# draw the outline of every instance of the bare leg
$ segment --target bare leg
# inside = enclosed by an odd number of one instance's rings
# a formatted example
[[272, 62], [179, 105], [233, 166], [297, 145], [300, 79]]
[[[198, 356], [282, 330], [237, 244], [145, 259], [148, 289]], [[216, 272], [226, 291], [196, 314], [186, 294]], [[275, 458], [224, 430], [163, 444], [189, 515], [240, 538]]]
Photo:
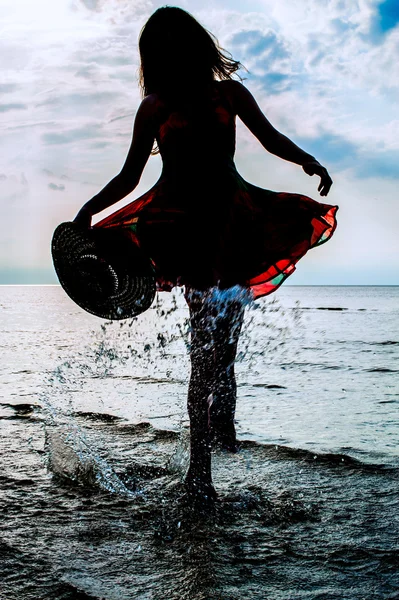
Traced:
[[237, 450], [234, 422], [236, 399], [236, 385], [234, 373], [234, 362], [244, 314], [244, 303], [231, 295], [225, 297], [223, 293], [216, 297], [211, 289], [200, 291], [186, 287], [185, 297], [190, 309], [191, 341], [191, 373], [188, 394], [188, 410], [190, 421], [190, 465], [186, 480], [186, 486], [190, 493], [208, 498], [214, 498], [216, 494], [212, 484], [211, 469], [211, 440], [233, 451]]
[[211, 469], [210, 415], [209, 411], [211, 399], [214, 369], [214, 361], [212, 333], [209, 327], [209, 304], [205, 299], [206, 292], [198, 292], [192, 289], [186, 289], [185, 296], [190, 310], [191, 344], [190, 354], [191, 364], [191, 373], [188, 392], [188, 411], [190, 422], [190, 464], [185, 483], [187, 491], [191, 496], [202, 497], [205, 501], [214, 499], [216, 495], [212, 482]]
[[217, 324], [215, 332], [215, 346], [214, 361], [215, 373], [213, 395], [213, 400], [210, 411], [211, 423], [211, 439], [214, 444], [234, 452], [238, 450], [234, 421], [235, 416], [237, 388], [235, 379], [234, 364], [236, 356], [238, 341], [244, 318], [244, 305], [238, 301], [229, 301], [225, 306], [221, 316], [217, 317]]

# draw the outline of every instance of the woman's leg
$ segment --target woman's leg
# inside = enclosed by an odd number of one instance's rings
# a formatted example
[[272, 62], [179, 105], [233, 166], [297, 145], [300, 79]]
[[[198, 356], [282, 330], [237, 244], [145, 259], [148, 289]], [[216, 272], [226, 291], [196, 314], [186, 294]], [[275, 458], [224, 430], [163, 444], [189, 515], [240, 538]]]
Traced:
[[235, 414], [237, 389], [234, 368], [238, 342], [243, 323], [245, 306], [240, 300], [230, 300], [225, 302], [223, 308], [216, 319], [214, 357], [214, 364], [215, 372], [213, 394], [213, 400], [210, 411], [211, 429], [211, 442], [235, 453], [238, 449], [234, 422]]
[[215, 497], [211, 474], [211, 439], [231, 450], [236, 451], [236, 441], [234, 421], [236, 398], [236, 385], [234, 373], [234, 364], [239, 336], [243, 321], [245, 301], [238, 299], [232, 293], [215, 292], [214, 288], [201, 291], [186, 286], [185, 297], [190, 310], [191, 344], [190, 354], [191, 364], [191, 373], [188, 394], [188, 410], [190, 421], [190, 465], [186, 480], [186, 484], [193, 493], [197, 492], [210, 497]]
[[201, 496], [206, 500], [215, 498], [216, 494], [212, 482], [211, 472], [210, 405], [212, 398], [214, 367], [213, 336], [210, 311], [211, 307], [208, 301], [209, 291], [199, 291], [186, 286], [185, 297], [189, 307], [190, 317], [191, 339], [190, 355], [191, 365], [191, 372], [188, 391], [188, 411], [190, 422], [190, 464], [185, 483], [188, 494], [196, 496]]

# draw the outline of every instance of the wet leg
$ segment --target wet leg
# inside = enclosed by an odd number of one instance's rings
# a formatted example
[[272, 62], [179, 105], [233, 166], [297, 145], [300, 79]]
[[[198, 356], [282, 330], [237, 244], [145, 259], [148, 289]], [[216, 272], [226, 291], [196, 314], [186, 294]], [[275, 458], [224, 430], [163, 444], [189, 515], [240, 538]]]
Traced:
[[230, 301], [224, 308], [220, 316], [216, 318], [214, 353], [214, 384], [212, 402], [210, 410], [210, 429], [211, 441], [214, 445], [222, 447], [233, 452], [238, 450], [234, 421], [235, 417], [237, 387], [235, 377], [234, 367], [239, 337], [242, 327], [244, 316], [244, 305], [238, 301]]
[[189, 495], [206, 502], [215, 499], [216, 495], [212, 482], [211, 469], [210, 408], [212, 396], [214, 365], [213, 339], [210, 324], [209, 304], [206, 300], [206, 292], [199, 292], [195, 290], [186, 288], [185, 296], [189, 306], [190, 316], [191, 338], [190, 358], [191, 362], [191, 372], [188, 393], [188, 411], [190, 423], [190, 464], [185, 482], [186, 490]]

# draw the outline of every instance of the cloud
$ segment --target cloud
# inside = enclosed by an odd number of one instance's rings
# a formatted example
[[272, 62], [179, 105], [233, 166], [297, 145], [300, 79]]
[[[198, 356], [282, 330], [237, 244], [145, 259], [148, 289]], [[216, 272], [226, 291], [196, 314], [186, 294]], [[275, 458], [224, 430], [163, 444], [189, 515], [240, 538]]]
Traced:
[[341, 18], [332, 18], [330, 21], [330, 25], [334, 31], [338, 34], [346, 34], [352, 31], [356, 28], [356, 25], [347, 20], [345, 20]]
[[88, 93], [81, 93], [77, 92], [68, 94], [58, 95], [59, 96], [53, 95], [43, 101], [36, 104], [36, 107], [40, 107], [52, 105], [58, 108], [63, 107], [67, 108], [71, 106], [87, 108], [95, 106], [99, 103], [107, 102], [111, 100], [115, 100], [117, 95], [116, 91], [100, 91], [102, 92]]
[[131, 119], [133, 115], [134, 115], [136, 111], [132, 112], [130, 112], [125, 115], [121, 115], [116, 117], [109, 120], [109, 122], [112, 122], [128, 118], [129, 119]]
[[274, 31], [270, 28], [263, 31], [258, 29], [241, 30], [231, 36], [228, 42], [234, 56], [238, 56], [241, 62], [248, 68], [250, 73], [248, 77], [260, 85], [268, 94], [277, 95], [289, 90], [298, 85], [298, 75], [292, 72], [291, 63], [291, 50], [288, 43]]
[[[0, 226], [0, 239], [4, 239], [24, 214], [26, 221], [25, 246], [16, 238], [13, 256], [17, 265], [48, 265], [48, 238], [58, 221], [68, 219], [91, 194], [97, 193], [122, 166], [129, 145], [134, 115], [141, 99], [137, 81], [138, 54], [137, 39], [142, 25], [159, 3], [142, 0], [19, 0], [17, 11], [14, 0], [2, 0], [0, 10], [5, 17], [0, 44], [2, 75], [1, 92], [7, 95], [0, 108], [0, 153], [3, 158], [2, 171], [8, 179], [0, 178], [5, 198], [13, 200], [3, 204]], [[392, 2], [373, 0], [283, 0], [251, 0], [247, 2], [215, 0], [211, 6], [197, 0], [182, 0], [184, 6], [218, 37], [222, 45], [251, 71], [240, 71], [265, 114], [277, 128], [331, 169], [334, 184], [331, 197], [351, 204], [351, 216], [361, 215], [366, 223], [355, 241], [359, 248], [364, 239], [375, 239], [379, 249], [378, 261], [387, 263], [394, 260], [383, 243], [387, 226], [397, 202], [395, 194], [399, 160], [399, 121], [397, 115], [397, 95], [399, 91], [399, 30], [391, 14]], [[256, 177], [263, 177], [259, 184], [267, 188], [271, 179], [283, 189], [315, 191], [315, 178], [306, 178], [300, 168], [270, 156], [265, 161], [263, 150], [242, 124], [238, 124], [238, 156], [242, 166]], [[344, 205], [337, 238], [350, 273], [358, 272], [361, 251], [351, 257], [351, 228], [345, 229]], [[157, 179], [162, 166], [160, 157], [152, 157], [133, 196], [144, 193]], [[351, 186], [338, 192], [343, 175], [347, 176]], [[370, 212], [375, 196], [380, 199], [371, 219], [364, 207]], [[68, 194], [59, 194], [55, 203], [53, 194], [67, 186]], [[26, 172], [29, 185], [22, 183], [20, 172]], [[380, 214], [379, 230], [375, 226]]]
[[90, 148], [97, 149], [103, 149], [107, 147], [111, 146], [111, 142], [95, 142], [91, 144], [90, 143]]
[[[379, 11], [387, 10], [386, 4], [371, 0], [324, 1], [306, 0], [297, 5], [291, 0], [278, 4], [269, 0], [262, 0], [263, 13], [248, 15], [229, 13], [230, 33], [225, 37], [227, 46], [250, 70], [245, 83], [254, 94], [261, 108], [274, 125], [299, 145], [336, 169], [350, 169], [356, 179], [375, 176], [394, 178], [399, 176], [397, 166], [398, 129], [396, 100], [399, 90], [399, 63], [396, 59], [399, 45], [399, 28], [392, 28], [387, 36], [375, 43], [367, 37]], [[258, 25], [250, 27], [258, 17]], [[257, 143], [248, 139], [250, 147]]]
[[92, 55], [85, 57], [85, 62], [91, 63], [95, 63], [99, 65], [103, 65], [113, 67], [123, 66], [132, 64], [132, 57], [128, 55], [115, 54], [113, 55], [109, 53], [107, 54], [105, 53], [100, 55]]
[[334, 163], [337, 167], [346, 168], [355, 166], [355, 161], [357, 160], [359, 152], [357, 146], [342, 136], [326, 132], [321, 132], [320, 136], [316, 138], [306, 138], [302, 140], [298, 140], [298, 145], [317, 158], [321, 163]]
[[228, 43], [232, 50], [234, 55], [238, 55], [240, 60], [248, 67], [251, 72], [261, 72], [281, 70], [284, 67], [289, 70], [289, 63], [290, 51], [287, 44], [273, 30], [269, 29], [264, 31], [257, 29], [249, 29], [236, 32], [229, 38]]
[[99, 1], [100, 0], [81, 0], [82, 4], [89, 10], [94, 10], [94, 11], [98, 9]]
[[[266, 93], [273, 95], [282, 94], [280, 93], [286, 92], [298, 86], [303, 84], [303, 79], [302, 77], [290, 74], [278, 72], [267, 72], [257, 77], [257, 82], [259, 82]], [[268, 68], [265, 65], [265, 70]]]
[[28, 105], [21, 103], [10, 103], [8, 104], [0, 104], [0, 112], [6, 112], [14, 110], [26, 110], [28, 107]]
[[[98, 18], [104, 17], [112, 22], [113, 24], [126, 22], [142, 14], [150, 13], [153, 6], [153, 2], [149, 0], [135, 0], [134, 3], [130, 0], [78, 0], [80, 6], [94, 16]], [[75, 4], [75, 9], [77, 8], [78, 4]]]
[[373, 154], [369, 153], [361, 157], [356, 167], [355, 172], [356, 176], [360, 179], [367, 179], [373, 177], [378, 177], [382, 179], [390, 178], [399, 180], [399, 151], [392, 151], [388, 152], [377, 152]]
[[342, 136], [333, 134], [326, 132], [321, 132], [320, 137], [299, 139], [295, 140], [298, 145], [314, 156], [323, 164], [327, 167], [333, 169], [351, 170], [354, 177], [361, 180], [378, 177], [383, 178], [399, 179], [399, 150], [378, 151], [372, 152], [368, 149], [364, 150], [361, 145], [352, 142]]
[[89, 140], [103, 135], [102, 126], [103, 125], [95, 123], [93, 124], [87, 124], [81, 127], [67, 130], [61, 133], [56, 132], [46, 133], [42, 134], [42, 139], [45, 144], [54, 145], [66, 144], [73, 143], [80, 140]]
[[1, 84], [0, 82], [0, 93], [9, 93], [14, 91], [19, 87], [14, 83], [5, 83]]
[[266, 54], [272, 60], [289, 57], [290, 54], [282, 40], [278, 38], [277, 34], [271, 30], [267, 31], [257, 30], [245, 30], [235, 33], [230, 40], [231, 44], [236, 50], [242, 48], [246, 55], [258, 57]]
[[81, 77], [87, 79], [92, 79], [96, 78], [97, 75], [98, 77], [99, 70], [93, 65], [88, 65], [83, 67], [79, 68], [75, 71], [75, 76], [77, 77]]

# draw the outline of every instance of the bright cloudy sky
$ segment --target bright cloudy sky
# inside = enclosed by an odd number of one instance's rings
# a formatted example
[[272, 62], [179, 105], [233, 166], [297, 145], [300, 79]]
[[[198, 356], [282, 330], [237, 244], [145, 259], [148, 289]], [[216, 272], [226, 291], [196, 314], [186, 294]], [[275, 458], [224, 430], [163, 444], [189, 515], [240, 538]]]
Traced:
[[[399, 284], [399, 109], [399, 0], [209, 0], [183, 0], [177, 5], [191, 12], [251, 72], [239, 71], [267, 117], [277, 128], [327, 166], [335, 183], [326, 201], [340, 206], [338, 229], [329, 243], [310, 252], [300, 263], [289, 284]], [[53, 230], [60, 221], [72, 220], [81, 206], [119, 172], [129, 148], [134, 117], [139, 103], [137, 34], [151, 13], [164, 3], [137, 0], [0, 0], [0, 145], [1, 216], [0, 221], [0, 283], [56, 283], [50, 255], [50, 242]], [[256, 185], [273, 190], [299, 192], [324, 201], [317, 193], [318, 179], [306, 176], [301, 168], [268, 154], [237, 118], [236, 166], [243, 177]], [[131, 196], [113, 207], [110, 212], [145, 192], [160, 177], [160, 156], [150, 158], [138, 187]]]

